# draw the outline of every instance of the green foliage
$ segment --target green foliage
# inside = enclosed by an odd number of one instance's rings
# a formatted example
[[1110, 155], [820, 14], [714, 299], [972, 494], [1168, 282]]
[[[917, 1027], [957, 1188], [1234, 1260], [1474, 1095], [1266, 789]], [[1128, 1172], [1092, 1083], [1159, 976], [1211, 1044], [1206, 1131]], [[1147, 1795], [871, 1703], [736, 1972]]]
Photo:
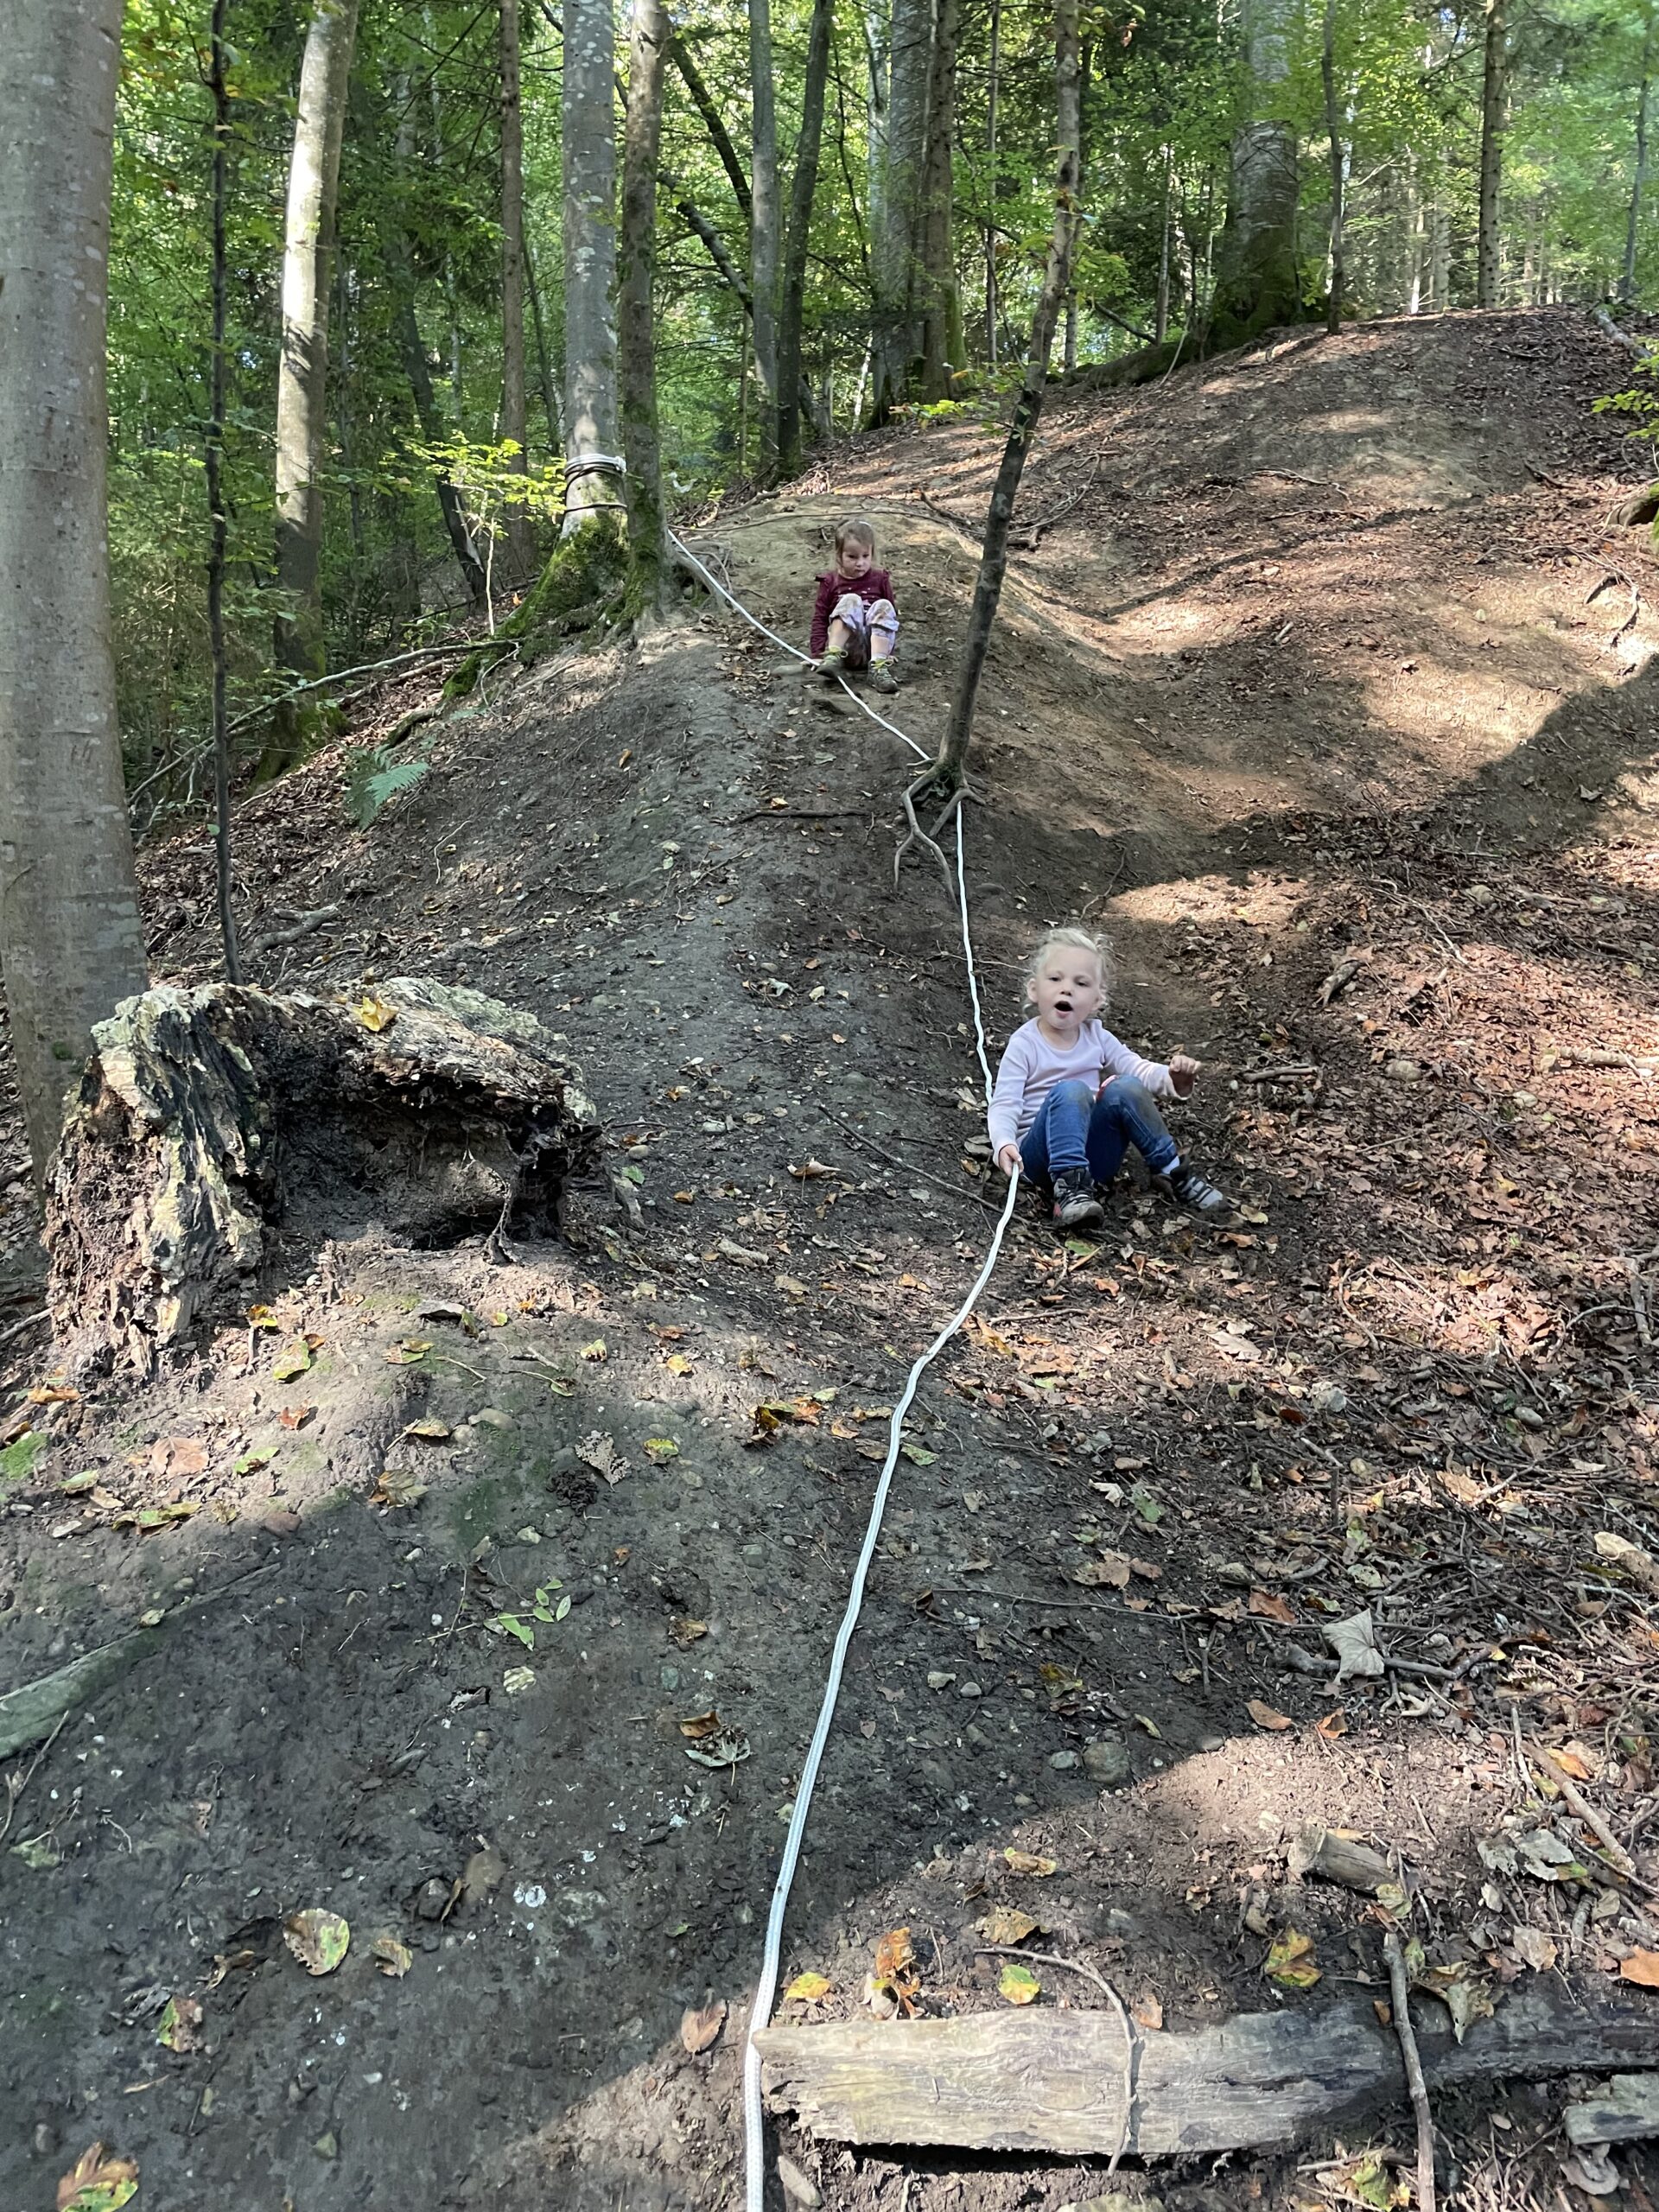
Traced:
[[413, 754], [398, 757], [382, 747], [365, 746], [352, 748], [346, 764], [346, 804], [348, 815], [356, 828], [365, 830], [387, 803], [396, 793], [413, 787], [425, 777], [430, 764], [424, 755]]

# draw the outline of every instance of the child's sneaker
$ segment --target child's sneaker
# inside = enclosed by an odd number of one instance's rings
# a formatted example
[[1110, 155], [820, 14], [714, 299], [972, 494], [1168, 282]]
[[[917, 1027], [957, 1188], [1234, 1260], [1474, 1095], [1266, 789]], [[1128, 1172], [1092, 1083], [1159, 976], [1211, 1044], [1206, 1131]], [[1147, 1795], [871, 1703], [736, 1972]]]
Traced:
[[845, 665], [845, 650], [827, 650], [817, 661], [817, 674], [825, 682], [833, 683], [841, 677]]
[[1190, 1166], [1178, 1163], [1164, 1179], [1173, 1194], [1180, 1204], [1201, 1213], [1210, 1214], [1229, 1208], [1231, 1202], [1222, 1191]]
[[898, 680], [889, 660], [883, 659], [871, 663], [870, 679], [872, 686], [877, 692], [888, 696], [896, 696], [899, 688]]
[[1095, 1196], [1093, 1184], [1087, 1168], [1060, 1171], [1053, 1178], [1052, 1217], [1057, 1225], [1065, 1230], [1104, 1229], [1105, 1211]]

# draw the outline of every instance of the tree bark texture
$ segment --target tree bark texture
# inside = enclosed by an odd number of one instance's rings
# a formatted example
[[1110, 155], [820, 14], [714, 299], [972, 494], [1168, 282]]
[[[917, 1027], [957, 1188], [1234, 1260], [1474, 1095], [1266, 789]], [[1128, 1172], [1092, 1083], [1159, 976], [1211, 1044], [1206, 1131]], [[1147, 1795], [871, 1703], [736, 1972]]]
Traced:
[[[1242, 2016], [1192, 2032], [1149, 2033], [1128, 2044], [1121, 2018], [1103, 2009], [1030, 2009], [904, 2022], [848, 2021], [770, 2026], [757, 2037], [769, 2103], [793, 2111], [819, 2140], [1013, 2149], [1055, 2156], [1107, 2157], [1121, 2150], [1143, 2159], [1292, 2143], [1319, 2127], [1336, 2128], [1404, 2101], [1400, 2049], [1368, 1999]], [[1650, 1993], [1621, 1983], [1560, 1987], [1541, 1975], [1506, 1995], [1492, 2018], [1476, 2020], [1459, 2044], [1437, 1999], [1433, 2025], [1417, 2028], [1421, 2063], [1430, 2088], [1643, 2064], [1652, 2056], [1658, 2015]]]
[[1213, 346], [1223, 347], [1251, 338], [1263, 329], [1298, 320], [1303, 309], [1295, 247], [1299, 184], [1295, 124], [1290, 118], [1289, 0], [1243, 0], [1242, 19], [1248, 114], [1233, 137], [1226, 218], [1217, 247], [1217, 274], [1209, 310]]
[[1634, 170], [1628, 217], [1624, 257], [1618, 297], [1626, 303], [1634, 301], [1641, 217], [1648, 171], [1648, 133], [1654, 23], [1654, 10], [1650, 4], [1644, 13], [1640, 84], [1636, 116]]
[[229, 985], [157, 988], [128, 1001], [95, 1030], [97, 1050], [67, 1119], [48, 1191], [48, 1302], [62, 1347], [84, 1373], [119, 1366], [143, 1373], [199, 1319], [231, 1319], [260, 1290], [308, 1272], [323, 1240], [377, 1224], [416, 1244], [451, 1242], [463, 1234], [548, 1231], [556, 1219], [566, 1177], [593, 1164], [599, 1133], [594, 1109], [535, 1018], [470, 990], [405, 977], [380, 984], [359, 1006]]
[[656, 265], [656, 207], [665, 62], [671, 34], [664, 0], [632, 0], [624, 154], [620, 283], [619, 296], [620, 410], [625, 455], [630, 575], [636, 597], [642, 606], [655, 607], [660, 600], [664, 546], [654, 347], [653, 285]]
[[1491, 308], [1497, 304], [1500, 272], [1500, 207], [1507, 83], [1507, 0], [1484, 0], [1484, 32], [1477, 256], [1477, 307]]
[[955, 82], [960, 10], [959, 0], [938, 0], [930, 78], [920, 226], [921, 388], [924, 397], [934, 401], [949, 396], [951, 370], [962, 365], [962, 315], [954, 250], [952, 206], [954, 177], [953, 143], [956, 129]]
[[777, 127], [770, 0], [747, 0], [753, 107], [751, 231], [751, 283], [755, 374], [760, 388], [760, 435], [758, 474], [770, 477], [775, 467], [778, 405], [777, 307], [780, 248]]
[[563, 155], [565, 321], [566, 536], [622, 505], [614, 466], [618, 454], [615, 326], [613, 304], [616, 276], [615, 154], [613, 115], [614, 44], [612, 0], [563, 0]]
[[1081, 164], [1079, 0], [1057, 0], [1055, 17], [1057, 122], [1058, 156], [1054, 220], [1022, 385], [991, 499], [962, 661], [959, 665], [946, 732], [934, 770], [936, 780], [953, 791], [963, 780], [981, 677], [1002, 588], [1014, 505], [1041, 409], [1054, 334], [1069, 283], [1079, 220], [1078, 187]]
[[231, 754], [226, 703], [227, 662], [223, 608], [227, 529], [221, 480], [226, 393], [226, 217], [230, 119], [225, 30], [227, 0], [214, 0], [210, 20], [210, 93], [214, 105], [211, 185], [211, 262], [212, 312], [209, 420], [204, 459], [210, 531], [207, 589], [211, 672], [211, 726], [214, 772], [216, 894], [226, 980], [234, 985], [242, 980], [233, 905], [231, 811]]
[[63, 1098], [90, 1049], [92, 1025], [145, 982], [117, 719], [107, 549], [105, 348], [113, 127], [122, 0], [24, 0], [7, 15], [6, 86], [0, 126], [0, 951], [21, 1096], [37, 1182], [58, 1136]]
[[1341, 306], [1344, 283], [1344, 156], [1335, 71], [1336, 0], [1325, 0], [1321, 67], [1328, 148], [1331, 200], [1329, 227], [1330, 280], [1326, 306], [1326, 328], [1329, 334], [1338, 334], [1341, 326]]
[[876, 412], [879, 420], [906, 398], [912, 365], [919, 354], [921, 334], [918, 315], [921, 199], [925, 156], [935, 0], [893, 0], [890, 38], [887, 178], [877, 266], [879, 278]]
[[803, 327], [807, 254], [818, 172], [835, 0], [813, 0], [804, 82], [803, 112], [791, 181], [779, 338], [779, 459], [780, 473], [786, 478], [798, 472], [801, 456]]
[[[519, 17], [519, 0], [499, 0], [499, 69], [502, 340], [503, 356], [500, 432], [502, 441], [515, 442], [518, 452], [509, 463], [510, 473], [527, 476], [527, 383], [524, 318], [523, 168]], [[535, 537], [527, 508], [520, 504], [510, 511], [507, 532], [509, 568], [514, 581], [522, 581], [533, 565]]]
[[[299, 680], [320, 675], [326, 670], [320, 582], [323, 516], [321, 474], [327, 429], [327, 350], [338, 179], [357, 13], [357, 0], [315, 0], [303, 54], [288, 183], [281, 302], [282, 334], [276, 428], [276, 581], [286, 602], [276, 621], [276, 664]], [[301, 725], [292, 703], [276, 712], [263, 769], [268, 773], [291, 764], [298, 751]]]

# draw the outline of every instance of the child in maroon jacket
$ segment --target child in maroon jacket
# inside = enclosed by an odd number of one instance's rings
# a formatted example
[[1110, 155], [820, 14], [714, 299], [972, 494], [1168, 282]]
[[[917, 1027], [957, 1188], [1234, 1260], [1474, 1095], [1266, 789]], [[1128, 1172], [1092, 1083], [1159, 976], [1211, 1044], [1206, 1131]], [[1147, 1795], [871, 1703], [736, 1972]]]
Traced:
[[810, 641], [817, 671], [826, 681], [836, 681], [846, 671], [868, 669], [873, 687], [886, 694], [896, 693], [898, 685], [893, 665], [899, 621], [889, 572], [874, 567], [874, 533], [870, 523], [852, 518], [839, 524], [835, 533], [836, 568], [820, 577]]

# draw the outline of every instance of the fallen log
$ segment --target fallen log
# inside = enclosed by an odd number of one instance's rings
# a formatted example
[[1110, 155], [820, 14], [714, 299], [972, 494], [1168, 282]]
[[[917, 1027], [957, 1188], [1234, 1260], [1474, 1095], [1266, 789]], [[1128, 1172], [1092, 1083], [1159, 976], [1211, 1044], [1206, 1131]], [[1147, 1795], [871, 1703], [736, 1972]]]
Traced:
[[[908, 2022], [856, 2019], [806, 2027], [774, 2025], [756, 2036], [770, 2105], [793, 2111], [814, 2135], [838, 2141], [1109, 2156], [1125, 2136], [1126, 2075], [1122, 2028], [1106, 2010], [1033, 2010]], [[1399, 2046], [1369, 2001], [1246, 2016], [1192, 2032], [1140, 2036], [1123, 2148], [1143, 2158], [1278, 2145], [1405, 2101], [1406, 2087]], [[1419, 2022], [1417, 2037], [1427, 2087], [1640, 2065], [1651, 2059], [1659, 2034], [1659, 2000], [1626, 1985], [1566, 1992], [1538, 1981], [1470, 2027], [1463, 2044]], [[1421, 2011], [1445, 2017], [1438, 2001], [1420, 2000]]]
[[123, 1003], [104, 1024], [49, 1171], [45, 1236], [50, 1262], [47, 1303], [67, 1363], [83, 1376], [120, 1365], [149, 1373], [161, 1349], [182, 1338], [198, 1319], [225, 1319], [309, 1270], [323, 1243], [378, 1228], [416, 1247], [453, 1243], [471, 1232], [555, 1231], [568, 1178], [591, 1166], [598, 1150], [598, 1118], [551, 1038], [531, 1016], [475, 992], [418, 978], [396, 978], [346, 1001], [226, 985], [157, 988]]
[[1580, 2101], [1567, 2106], [1564, 2117], [1567, 2137], [1574, 2146], [1617, 2143], [1659, 2136], [1659, 2072], [1618, 2075]]

